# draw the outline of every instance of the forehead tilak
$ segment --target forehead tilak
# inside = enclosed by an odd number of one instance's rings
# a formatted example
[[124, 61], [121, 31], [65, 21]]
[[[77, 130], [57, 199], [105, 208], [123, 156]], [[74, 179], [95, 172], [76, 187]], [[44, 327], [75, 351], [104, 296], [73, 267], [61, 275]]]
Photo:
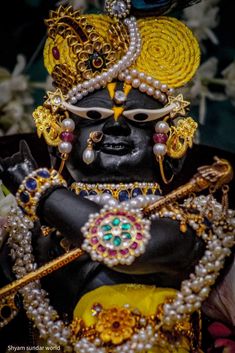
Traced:
[[[120, 117], [124, 110], [124, 104], [117, 104], [115, 101], [115, 94], [117, 91], [117, 82], [112, 82], [107, 85], [107, 89], [109, 93], [110, 97], [113, 102], [113, 106], [112, 109], [114, 112], [114, 119], [117, 121], [119, 117]], [[123, 88], [123, 92], [127, 100], [127, 97], [132, 88], [132, 86], [128, 84], [124, 83]]]

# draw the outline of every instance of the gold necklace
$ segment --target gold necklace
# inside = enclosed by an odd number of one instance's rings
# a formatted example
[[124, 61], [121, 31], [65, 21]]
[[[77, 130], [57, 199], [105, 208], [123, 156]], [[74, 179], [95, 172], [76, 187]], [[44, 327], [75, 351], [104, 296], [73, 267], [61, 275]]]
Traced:
[[134, 198], [140, 195], [146, 196], [147, 195], [161, 195], [162, 192], [158, 183], [146, 182], [121, 183], [115, 184], [107, 183], [101, 184], [97, 183], [93, 184], [74, 182], [71, 186], [71, 190], [75, 192], [77, 195], [85, 197], [87, 196], [105, 194], [109, 194], [114, 198], [120, 201], [126, 201], [132, 198]]

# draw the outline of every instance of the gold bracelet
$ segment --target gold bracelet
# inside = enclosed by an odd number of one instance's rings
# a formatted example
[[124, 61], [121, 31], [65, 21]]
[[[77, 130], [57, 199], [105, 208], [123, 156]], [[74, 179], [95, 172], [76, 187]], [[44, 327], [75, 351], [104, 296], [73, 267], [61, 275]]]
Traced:
[[32, 221], [38, 220], [36, 213], [38, 203], [43, 194], [49, 189], [54, 186], [62, 186], [66, 187], [67, 185], [66, 181], [63, 178], [57, 171], [53, 169], [50, 171], [45, 168], [41, 168], [34, 171], [25, 178], [20, 186], [16, 195], [16, 199], [18, 204]]

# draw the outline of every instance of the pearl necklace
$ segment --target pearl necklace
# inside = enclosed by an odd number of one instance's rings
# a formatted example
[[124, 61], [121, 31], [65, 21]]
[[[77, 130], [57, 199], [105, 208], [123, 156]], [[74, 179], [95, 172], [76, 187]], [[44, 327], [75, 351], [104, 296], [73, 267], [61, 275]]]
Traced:
[[[203, 232], [202, 238], [206, 243], [206, 250], [198, 265], [195, 268], [195, 273], [190, 275], [190, 278], [182, 283], [181, 290], [177, 295], [175, 300], [170, 304], [164, 304], [163, 311], [163, 317], [160, 325], [154, 327], [150, 325], [144, 328], [142, 328], [125, 343], [113, 348], [113, 353], [118, 353], [131, 351], [135, 352], [139, 351], [136, 347], [142, 346], [143, 350], [150, 349], [156, 344], [162, 345], [166, 344], [159, 331], [162, 326], [169, 330], [177, 321], [184, 321], [191, 314], [200, 308], [203, 301], [208, 296], [210, 288], [214, 283], [219, 274], [219, 270], [223, 267], [225, 258], [231, 253], [230, 248], [234, 245], [235, 229], [235, 211], [228, 210], [226, 221], [230, 230], [225, 233], [222, 226], [219, 221], [222, 216], [222, 207], [214, 198], [212, 201], [211, 196], [200, 196], [193, 200], [187, 199], [185, 205], [189, 202], [193, 203], [196, 209], [203, 214], [208, 211], [207, 206], [209, 202], [213, 207], [214, 215], [212, 229], [212, 233]], [[100, 346], [101, 342], [98, 340], [91, 342], [84, 337], [79, 340], [74, 344], [71, 340], [71, 332], [69, 327], [65, 325], [49, 302], [48, 293], [42, 289], [39, 280], [25, 286], [20, 292], [23, 297], [23, 302], [29, 319], [33, 320], [40, 333], [40, 337], [46, 341], [48, 345], [62, 345], [65, 352], [87, 353], [91, 352], [98, 353], [107, 353], [106, 348]], [[34, 225], [23, 213], [19, 208], [14, 208], [9, 215], [9, 227], [10, 231], [9, 244], [11, 247], [11, 256], [15, 263], [12, 269], [18, 279], [29, 273], [37, 268], [32, 252], [32, 235], [31, 230]], [[125, 203], [131, 207], [141, 208], [156, 200], [157, 196], [153, 195], [145, 196], [140, 196]], [[96, 195], [88, 197], [93, 201], [103, 203], [108, 203], [111, 207], [117, 204], [117, 200], [113, 199], [110, 195]], [[193, 229], [197, 229], [198, 225], [192, 221], [190, 225]], [[164, 217], [170, 217], [173, 215], [169, 212], [165, 212]], [[157, 212], [151, 219], [160, 218]], [[175, 218], [180, 220], [180, 214]]]

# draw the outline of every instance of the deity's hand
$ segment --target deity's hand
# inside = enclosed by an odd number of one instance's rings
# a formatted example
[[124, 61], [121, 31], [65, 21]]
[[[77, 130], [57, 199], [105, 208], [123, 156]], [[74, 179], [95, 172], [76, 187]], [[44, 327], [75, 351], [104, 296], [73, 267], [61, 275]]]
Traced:
[[20, 151], [10, 157], [3, 159], [0, 158], [0, 178], [5, 186], [14, 194], [16, 193], [20, 185], [25, 177], [30, 173], [37, 168], [37, 164], [35, 161], [27, 144], [24, 140], [20, 140], [19, 150]]

